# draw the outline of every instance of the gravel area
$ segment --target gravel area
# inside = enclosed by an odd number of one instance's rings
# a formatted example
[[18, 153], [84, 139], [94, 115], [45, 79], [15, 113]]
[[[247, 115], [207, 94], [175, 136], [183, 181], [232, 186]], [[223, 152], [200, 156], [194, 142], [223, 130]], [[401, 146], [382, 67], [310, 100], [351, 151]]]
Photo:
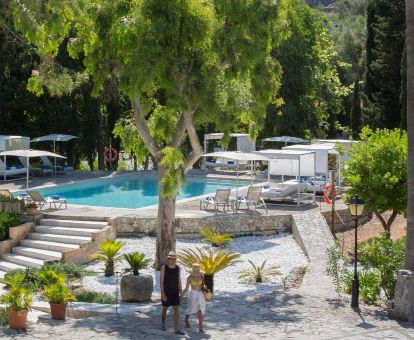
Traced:
[[[307, 259], [303, 252], [289, 233], [281, 233], [277, 235], [265, 236], [237, 237], [229, 244], [228, 249], [232, 251], [238, 251], [241, 255], [241, 262], [218, 273], [214, 277], [214, 285], [215, 293], [222, 296], [263, 294], [279, 290], [282, 286], [281, 279], [287, 276], [293, 267], [303, 266], [307, 266]], [[240, 271], [250, 267], [248, 260], [252, 261], [256, 264], [261, 264], [265, 259], [268, 266], [277, 266], [282, 275], [274, 277], [271, 282], [259, 284], [248, 284], [239, 282], [237, 278]], [[104, 277], [102, 273], [95, 276], [85, 277], [83, 280], [83, 285], [85, 289], [93, 291], [104, 292], [115, 296], [117, 293], [117, 277]], [[149, 258], [153, 259], [155, 252], [155, 243], [156, 239], [151, 237], [145, 237], [141, 238], [118, 238], [125, 242], [122, 253], [127, 253], [135, 251], [139, 251], [145, 253]], [[209, 248], [208, 244], [198, 240], [177, 240], [176, 250], [179, 251], [184, 249], [200, 247], [205, 249]], [[154, 293], [159, 295], [159, 272], [150, 268], [142, 271], [142, 273], [154, 275]], [[95, 261], [86, 265], [87, 269], [93, 271], [103, 271], [103, 263]], [[128, 267], [126, 261], [119, 261], [116, 266], [116, 271], [122, 271], [122, 269]], [[183, 286], [184, 286], [187, 274], [186, 270], [181, 270]]]

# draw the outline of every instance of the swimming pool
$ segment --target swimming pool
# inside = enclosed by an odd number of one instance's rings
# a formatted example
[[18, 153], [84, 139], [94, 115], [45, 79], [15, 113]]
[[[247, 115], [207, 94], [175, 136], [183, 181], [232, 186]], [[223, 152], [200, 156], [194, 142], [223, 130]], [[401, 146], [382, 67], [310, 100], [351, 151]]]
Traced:
[[[130, 176], [126, 178], [106, 179], [93, 180], [83, 183], [77, 183], [63, 186], [59, 186], [44, 188], [37, 190], [45, 197], [53, 194], [57, 194], [66, 199], [69, 204], [123, 208], [139, 208], [158, 204], [159, 195], [158, 188], [158, 181], [157, 177]], [[237, 187], [237, 182], [229, 180], [190, 178], [182, 185], [176, 200], [214, 193], [219, 188], [228, 188], [232, 189]], [[238, 187], [248, 185], [246, 181], [239, 181]]]

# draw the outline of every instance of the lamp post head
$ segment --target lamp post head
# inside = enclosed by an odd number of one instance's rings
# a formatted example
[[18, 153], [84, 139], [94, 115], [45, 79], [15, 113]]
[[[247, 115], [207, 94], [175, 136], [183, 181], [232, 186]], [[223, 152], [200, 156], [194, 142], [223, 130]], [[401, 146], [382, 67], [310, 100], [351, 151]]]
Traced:
[[357, 217], [363, 216], [362, 215], [364, 210], [365, 204], [364, 200], [363, 200], [356, 195], [356, 196], [349, 201], [348, 206], [349, 209], [352, 216]]

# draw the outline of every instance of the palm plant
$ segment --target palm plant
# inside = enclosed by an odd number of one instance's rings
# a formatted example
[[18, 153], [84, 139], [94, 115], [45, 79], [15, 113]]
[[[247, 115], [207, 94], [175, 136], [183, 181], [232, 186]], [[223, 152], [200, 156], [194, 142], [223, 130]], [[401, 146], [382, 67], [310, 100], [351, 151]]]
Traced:
[[131, 268], [127, 268], [124, 270], [128, 272], [132, 271], [133, 275], [139, 276], [139, 270], [147, 268], [150, 262], [150, 259], [146, 259], [144, 253], [137, 252], [133, 252], [128, 254], [124, 254], [124, 258], [128, 263], [130, 267]]
[[122, 256], [118, 254], [120, 250], [124, 245], [124, 242], [113, 240], [107, 240], [100, 244], [100, 250], [96, 258], [101, 261], [105, 262], [105, 276], [109, 277], [114, 275], [114, 270], [115, 262], [120, 260]]
[[200, 265], [200, 269], [204, 274], [204, 282], [208, 289], [213, 293], [214, 283], [214, 274], [228, 267], [233, 265], [239, 261], [240, 254], [236, 252], [227, 252], [220, 250], [216, 251], [212, 248], [207, 251], [196, 247], [196, 250], [189, 249], [181, 251], [177, 254], [177, 258], [180, 263], [189, 270], [191, 271], [192, 265], [196, 263]]
[[25, 272], [17, 272], [12, 275], [10, 275], [6, 278], [0, 280], [0, 281], [8, 286], [9, 290], [1, 298], [1, 302], [6, 305], [7, 310], [12, 311], [19, 312], [27, 310], [31, 305], [33, 296], [33, 292], [31, 290], [24, 287], [25, 276]]
[[226, 246], [233, 238], [232, 234], [226, 233], [221, 233], [221, 232], [217, 230], [213, 231], [207, 227], [203, 228], [202, 228], [200, 232], [201, 236], [203, 236], [203, 240], [209, 243], [214, 247], [226, 247]]
[[70, 288], [68, 287], [63, 283], [56, 282], [45, 287], [42, 293], [43, 298], [47, 301], [54, 304], [65, 304], [68, 302], [72, 301], [76, 301], [75, 297], [72, 293]]
[[251, 268], [243, 270], [239, 273], [239, 279], [249, 282], [257, 282], [255, 283], [269, 282], [272, 276], [281, 275], [280, 271], [278, 270], [276, 266], [266, 267], [266, 261], [265, 259], [261, 265], [255, 265], [252, 261], [248, 260], [251, 265]]

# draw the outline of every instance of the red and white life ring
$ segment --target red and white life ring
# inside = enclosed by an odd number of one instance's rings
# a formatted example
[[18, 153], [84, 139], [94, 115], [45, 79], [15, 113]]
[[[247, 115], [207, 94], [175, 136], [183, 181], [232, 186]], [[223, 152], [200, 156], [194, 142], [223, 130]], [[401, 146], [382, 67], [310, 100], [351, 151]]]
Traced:
[[118, 158], [118, 153], [116, 149], [111, 146], [109, 147], [105, 147], [103, 154], [104, 156], [105, 161], [109, 162], [113, 162], [117, 160]]
[[[332, 203], [335, 199], [337, 194], [336, 191], [335, 186], [332, 186], [332, 183], [327, 183], [324, 188], [323, 193], [323, 197], [326, 204], [331, 205]], [[330, 196], [332, 193], [332, 197], [330, 200]]]

